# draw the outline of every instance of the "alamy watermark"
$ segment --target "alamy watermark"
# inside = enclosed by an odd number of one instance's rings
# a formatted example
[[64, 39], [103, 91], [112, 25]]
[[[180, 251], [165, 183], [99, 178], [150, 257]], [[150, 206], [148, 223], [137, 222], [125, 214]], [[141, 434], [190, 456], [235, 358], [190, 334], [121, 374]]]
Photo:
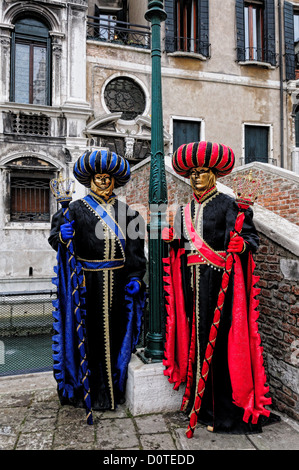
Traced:
[[[119, 235], [125, 239], [129, 238], [132, 240], [149, 238], [150, 239], [158, 239], [160, 235], [156, 224], [149, 223], [148, 227], [146, 227], [146, 222], [148, 221], [149, 217], [155, 215], [155, 221], [159, 220], [161, 228], [173, 226], [180, 206], [179, 204], [173, 204], [170, 205], [164, 204], [151, 204], [148, 206], [141, 204], [136, 204], [127, 206], [126, 210], [122, 211], [118, 210], [116, 214], [114, 207], [110, 206], [108, 213], [101, 213], [101, 218], [96, 225], [95, 232], [97, 239], [107, 239], [107, 231], [105, 227], [105, 221], [112, 230], [108, 231], [108, 237], [114, 237], [114, 232], [113, 225], [115, 223], [119, 230]], [[175, 229], [176, 238], [182, 238], [180, 218], [179, 216]], [[202, 217], [198, 222], [202, 225]]]

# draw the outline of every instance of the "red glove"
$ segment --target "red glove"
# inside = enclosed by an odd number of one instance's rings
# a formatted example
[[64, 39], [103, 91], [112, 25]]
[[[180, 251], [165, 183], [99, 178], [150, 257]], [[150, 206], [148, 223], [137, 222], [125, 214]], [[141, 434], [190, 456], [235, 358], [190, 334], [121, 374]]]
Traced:
[[[245, 249], [245, 244], [244, 240], [241, 236], [237, 235], [236, 235], [232, 238], [231, 238], [228, 247], [228, 252], [240, 253], [244, 251]], [[232, 236], [234, 232], [230, 232], [231, 237]]]
[[174, 238], [174, 231], [173, 227], [167, 228], [169, 227], [165, 227], [162, 231], [162, 239], [166, 242], [171, 242]]

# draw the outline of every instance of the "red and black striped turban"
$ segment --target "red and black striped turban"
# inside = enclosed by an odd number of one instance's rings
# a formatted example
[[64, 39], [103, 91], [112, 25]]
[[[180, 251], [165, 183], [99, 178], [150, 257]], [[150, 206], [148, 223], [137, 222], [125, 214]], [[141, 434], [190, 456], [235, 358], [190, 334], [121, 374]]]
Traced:
[[193, 168], [204, 167], [213, 169], [218, 177], [224, 176], [230, 173], [234, 167], [235, 157], [231, 148], [221, 144], [214, 143], [203, 141], [181, 145], [174, 153], [172, 159], [172, 164], [176, 173], [184, 177], [189, 177], [190, 170]]

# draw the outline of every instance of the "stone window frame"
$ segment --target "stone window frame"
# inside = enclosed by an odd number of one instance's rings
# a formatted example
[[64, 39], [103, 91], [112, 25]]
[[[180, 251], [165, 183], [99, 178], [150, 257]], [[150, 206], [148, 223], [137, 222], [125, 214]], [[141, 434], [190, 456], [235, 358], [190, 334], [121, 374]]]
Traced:
[[[9, 102], [13, 105], [14, 102], [10, 100], [11, 66], [11, 43], [14, 30], [14, 24], [17, 19], [23, 15], [29, 16], [38, 17], [49, 26], [50, 47], [51, 77], [50, 83], [51, 91], [51, 104], [43, 107], [51, 107], [61, 105], [61, 79], [62, 61], [63, 57], [62, 52], [65, 35], [62, 31], [62, 27], [57, 16], [48, 6], [22, 3], [22, 4], [17, 3], [10, 6], [4, 13], [3, 18], [3, 22], [0, 26], [0, 36], [1, 40], [0, 47], [0, 57], [3, 71], [2, 76], [3, 98], [5, 102]], [[35, 104], [30, 104], [25, 106], [37, 108]]]
[[[15, 19], [15, 28], [12, 33], [11, 44], [11, 62], [10, 85], [10, 102], [15, 102], [35, 105], [39, 103], [34, 102], [34, 93], [35, 87], [34, 82], [35, 50], [43, 48], [45, 55], [45, 102], [40, 104], [46, 106], [50, 106], [51, 104], [51, 38], [49, 34], [49, 25], [45, 22], [43, 17], [30, 15], [22, 15]], [[28, 46], [29, 54], [27, 65], [29, 70], [28, 79], [28, 101], [17, 100], [16, 94], [17, 62], [17, 46]], [[18, 31], [20, 22], [26, 19], [32, 22], [33, 21], [38, 21], [43, 27], [44, 32], [37, 36], [31, 33], [29, 26], [26, 28], [22, 27], [22, 32]]]
[[[57, 203], [50, 190], [49, 193], [49, 216], [47, 221], [37, 220], [25, 220], [19, 221], [15, 220], [11, 220], [11, 181], [12, 177], [20, 177], [28, 180], [34, 178], [46, 179], [50, 182], [51, 178], [58, 177], [59, 173], [63, 171], [62, 165], [52, 158], [45, 155], [33, 152], [25, 152], [21, 153], [17, 153], [4, 158], [0, 163], [0, 173], [2, 173], [3, 189], [5, 195], [4, 214], [4, 229], [35, 229], [48, 230], [50, 227], [52, 217], [57, 210]], [[33, 157], [45, 163], [45, 168], [29, 167], [31, 166], [18, 167], [18, 165], [13, 166], [12, 162], [26, 158], [27, 157]]]
[[[105, 90], [108, 84], [112, 81], [118, 78], [126, 78], [131, 80], [135, 82], [142, 90], [144, 94], [145, 98], [145, 105], [143, 113], [139, 116], [148, 116], [150, 108], [151, 103], [150, 94], [147, 88], [143, 82], [139, 78], [134, 75], [127, 73], [122, 72], [118, 72], [113, 74], [107, 78], [102, 87], [101, 92], [101, 103], [106, 114], [109, 115], [114, 114], [109, 110], [105, 101], [105, 95], [104, 97]], [[136, 121], [133, 119], [131, 120], [119, 119], [119, 122], [124, 124]]]

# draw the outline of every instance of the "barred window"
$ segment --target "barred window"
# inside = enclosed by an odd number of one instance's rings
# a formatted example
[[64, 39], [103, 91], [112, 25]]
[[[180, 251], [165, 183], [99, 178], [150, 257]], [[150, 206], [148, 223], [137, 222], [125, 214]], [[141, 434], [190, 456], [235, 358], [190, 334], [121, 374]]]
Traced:
[[50, 198], [49, 179], [47, 178], [21, 176], [11, 176], [10, 221], [29, 222], [50, 222]]

